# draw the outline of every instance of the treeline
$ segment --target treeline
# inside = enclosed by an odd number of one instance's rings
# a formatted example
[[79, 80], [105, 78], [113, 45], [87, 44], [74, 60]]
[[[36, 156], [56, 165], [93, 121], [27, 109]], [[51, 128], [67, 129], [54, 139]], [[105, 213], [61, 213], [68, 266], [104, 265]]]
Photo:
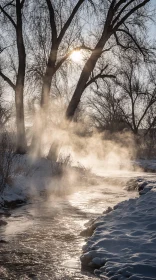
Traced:
[[[11, 114], [2, 104], [5, 93], [11, 91], [15, 98], [16, 121], [17, 131], [17, 153], [25, 153], [27, 149], [24, 112], [25, 106], [24, 98], [31, 107], [36, 97], [40, 102], [40, 134], [42, 134], [50, 112], [50, 104], [54, 104], [58, 97], [61, 101], [64, 118], [69, 121], [80, 119], [87, 114], [92, 124], [100, 130], [118, 131], [128, 127], [136, 135], [141, 128], [147, 133], [155, 128], [156, 123], [155, 108], [156, 100], [155, 51], [154, 44], [150, 38], [150, 21], [154, 19], [154, 10], [150, 0], [95, 0], [59, 0], [55, 1], [49, 0], [1, 0], [0, 5], [0, 90], [1, 101], [0, 108], [1, 128], [8, 120]], [[71, 55], [74, 51], [81, 51], [82, 60], [78, 63], [72, 62]], [[55, 109], [61, 113], [58, 102]], [[34, 136], [32, 141], [36, 141]]]

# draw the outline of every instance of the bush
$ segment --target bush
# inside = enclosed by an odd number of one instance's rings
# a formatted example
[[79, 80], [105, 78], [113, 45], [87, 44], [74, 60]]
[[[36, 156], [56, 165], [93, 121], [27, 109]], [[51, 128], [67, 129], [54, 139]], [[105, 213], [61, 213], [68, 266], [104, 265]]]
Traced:
[[51, 161], [52, 175], [55, 176], [62, 177], [65, 173], [67, 170], [67, 169], [71, 168], [72, 163], [72, 159], [70, 154], [68, 155], [67, 155], [60, 153], [56, 162], [52, 160]]
[[8, 132], [2, 132], [0, 136], [0, 194], [2, 194], [5, 188], [6, 184], [9, 184], [11, 180], [11, 172], [13, 160], [15, 156], [14, 149], [14, 144]]
[[155, 159], [156, 157], [156, 143], [155, 138], [151, 137], [148, 135], [144, 137], [139, 137], [139, 138], [137, 142], [138, 150], [137, 156], [140, 158], [149, 159]]

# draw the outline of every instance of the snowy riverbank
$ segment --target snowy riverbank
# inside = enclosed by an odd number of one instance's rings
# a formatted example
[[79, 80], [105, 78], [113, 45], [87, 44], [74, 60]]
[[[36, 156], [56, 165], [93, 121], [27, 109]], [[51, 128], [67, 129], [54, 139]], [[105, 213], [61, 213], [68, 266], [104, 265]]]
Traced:
[[75, 191], [77, 185], [94, 185], [97, 181], [101, 180], [101, 178], [91, 173], [89, 169], [85, 168], [84, 166], [77, 163], [77, 166], [72, 166], [70, 160], [70, 156], [62, 156], [58, 162], [53, 161], [46, 158], [34, 159], [28, 155], [18, 155], [13, 158], [11, 169], [8, 177], [4, 179], [6, 183], [4, 189], [0, 196], [0, 206], [15, 208], [23, 203], [30, 202], [44, 197], [45, 199], [50, 197], [52, 195], [63, 196]]
[[156, 199], [156, 180], [148, 181], [140, 180], [139, 185], [141, 197], [122, 202], [115, 206], [113, 210], [108, 213], [104, 214], [95, 221], [89, 228], [95, 229], [92, 236], [88, 239], [87, 243], [83, 248], [83, 254], [81, 258], [82, 265], [86, 266], [90, 266], [94, 268], [94, 273], [103, 279], [118, 280], [124, 280], [128, 279], [133, 280], [156, 280], [156, 224], [155, 220], [156, 214], [156, 209], [155, 205]]
[[13, 160], [11, 170], [9, 176], [6, 180], [6, 184], [3, 192], [1, 196], [0, 197], [0, 203], [3, 207], [3, 203], [5, 205], [13, 203], [21, 204], [27, 201], [32, 197], [38, 197], [41, 191], [43, 191], [48, 184], [49, 180], [52, 175], [51, 165], [50, 161], [49, 161], [45, 159], [34, 160], [30, 157], [27, 155], [21, 155], [23, 156], [17, 155]]
[[[78, 163], [77, 167], [68, 166], [68, 157], [62, 158], [62, 162], [54, 162], [45, 158], [35, 159], [28, 155], [18, 155], [14, 157], [13, 156], [13, 160], [9, 176], [5, 180], [6, 182], [4, 190], [0, 197], [0, 205], [3, 205], [5, 201], [9, 203], [16, 201], [20, 203], [24, 202], [32, 198], [39, 197], [41, 193], [54, 193], [58, 194], [67, 193], [74, 186], [76, 181], [79, 183], [85, 182], [85, 184], [96, 184], [97, 179], [99, 181], [101, 176], [104, 180], [119, 178], [123, 176], [129, 178], [142, 176], [144, 172], [135, 172], [134, 174], [133, 167], [131, 171], [121, 170], [106, 170], [103, 168], [101, 172], [97, 173], [100, 177], [97, 176], [91, 173], [82, 165]], [[131, 162], [131, 165], [136, 167], [141, 167], [142, 170], [147, 169], [148, 171], [152, 170], [156, 170], [156, 160], [139, 160], [137, 161]], [[105, 161], [101, 162], [101, 166], [106, 165]], [[93, 173], [94, 173], [94, 168], [92, 169]], [[69, 158], [69, 164], [70, 162], [70, 156]]]
[[[128, 278], [131, 280], [152, 280], [156, 279], [156, 267], [155, 263], [156, 255], [156, 225], [155, 221], [156, 211], [155, 207], [156, 193], [156, 180], [154, 179], [147, 181], [139, 179], [135, 180], [132, 179], [129, 186], [132, 191], [136, 186], [134, 183], [138, 180], [140, 194], [145, 194], [136, 199], [132, 199], [119, 203], [113, 210], [109, 207], [102, 216], [90, 224], [88, 233], [95, 232], [88, 240], [87, 244], [83, 247], [84, 253], [81, 258], [81, 261], [84, 266], [88, 265], [94, 267], [94, 273], [104, 279], [119, 280], [124, 280]], [[83, 210], [82, 213], [87, 213], [84, 211], [88, 206], [89, 212], [94, 200], [96, 201], [95, 208], [99, 208], [98, 215], [105, 205], [107, 208], [113, 196], [114, 200], [112, 206], [124, 199], [126, 193], [122, 194], [117, 187], [110, 191], [108, 182], [109, 178], [99, 177], [102, 184], [100, 190], [103, 204], [98, 205], [99, 198], [96, 194], [97, 190], [96, 185], [91, 187], [91, 180], [93, 184], [99, 178], [89, 176], [89, 181], [86, 181], [85, 167], [69, 167], [60, 179], [60, 167], [59, 163], [53, 162], [43, 158], [39, 160], [34, 160], [26, 155], [15, 159], [13, 166], [12, 172], [0, 201], [2, 206], [6, 206], [13, 208], [29, 201], [33, 203], [41, 197], [45, 197], [45, 200], [49, 200], [51, 195], [67, 195], [72, 188], [73, 198], [75, 193], [74, 203], [68, 201], [74, 208]], [[90, 199], [90, 205], [88, 202], [82, 209], [79, 205], [84, 204], [80, 200], [78, 189], [76, 189], [75, 179], [78, 179], [79, 187], [86, 186], [89, 182]], [[120, 182], [121, 172], [124, 178], [124, 172], [119, 171], [118, 177], [110, 177], [111, 181], [116, 186], [118, 181]], [[135, 176], [141, 178], [140, 175], [131, 172], [126, 180]], [[1, 216], [9, 216], [10, 213], [1, 209]], [[88, 197], [88, 189], [81, 197]], [[149, 178], [152, 174], [141, 173]], [[6, 221], [1, 220], [1, 225], [7, 224]], [[105, 200], [107, 195], [110, 196], [106, 204]], [[123, 185], [120, 183], [120, 189], [122, 189]], [[104, 188], [104, 182], [108, 188]], [[91, 194], [94, 194], [92, 198]]]

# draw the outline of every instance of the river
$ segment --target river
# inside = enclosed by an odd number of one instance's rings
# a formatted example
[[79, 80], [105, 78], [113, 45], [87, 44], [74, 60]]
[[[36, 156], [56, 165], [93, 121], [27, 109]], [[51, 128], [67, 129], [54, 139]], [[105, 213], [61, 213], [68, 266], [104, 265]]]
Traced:
[[92, 273], [81, 269], [80, 258], [83, 244], [85, 244], [85, 237], [80, 236], [80, 232], [85, 228], [85, 223], [90, 219], [95, 218], [110, 206], [112, 207], [119, 202], [129, 198], [135, 197], [139, 194], [135, 192], [127, 192], [123, 187], [123, 180], [115, 179], [110, 181], [105, 179], [100, 185], [78, 187], [69, 195], [62, 197], [57, 197], [52, 195], [45, 199], [32, 200], [30, 203], [19, 208], [11, 211], [11, 216], [5, 219], [8, 224], [0, 228], [1, 234], [1, 238], [8, 242], [0, 244], [0, 279], [19, 280], [25, 280], [29, 279], [40, 280], [63, 280], [73, 279], [78, 280], [97, 279]]

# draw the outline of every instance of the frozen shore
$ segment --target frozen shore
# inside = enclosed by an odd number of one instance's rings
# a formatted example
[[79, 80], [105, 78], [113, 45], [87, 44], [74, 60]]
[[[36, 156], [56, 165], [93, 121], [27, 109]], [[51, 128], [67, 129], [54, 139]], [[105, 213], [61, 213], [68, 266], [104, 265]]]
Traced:
[[113, 208], [115, 209], [109, 209], [101, 216], [89, 226], [91, 233], [91, 227], [93, 230], [93, 234], [87, 241], [86, 245], [83, 246], [83, 254], [81, 257], [81, 262], [83, 266], [89, 266], [94, 269], [94, 273], [103, 279], [118, 280], [124, 280], [128, 279], [133, 280], [156, 280], [156, 223], [155, 219], [156, 215], [156, 209], [155, 205], [156, 201], [156, 181], [150, 181], [140, 180], [139, 184], [140, 194], [140, 198], [132, 199], [120, 203]]

